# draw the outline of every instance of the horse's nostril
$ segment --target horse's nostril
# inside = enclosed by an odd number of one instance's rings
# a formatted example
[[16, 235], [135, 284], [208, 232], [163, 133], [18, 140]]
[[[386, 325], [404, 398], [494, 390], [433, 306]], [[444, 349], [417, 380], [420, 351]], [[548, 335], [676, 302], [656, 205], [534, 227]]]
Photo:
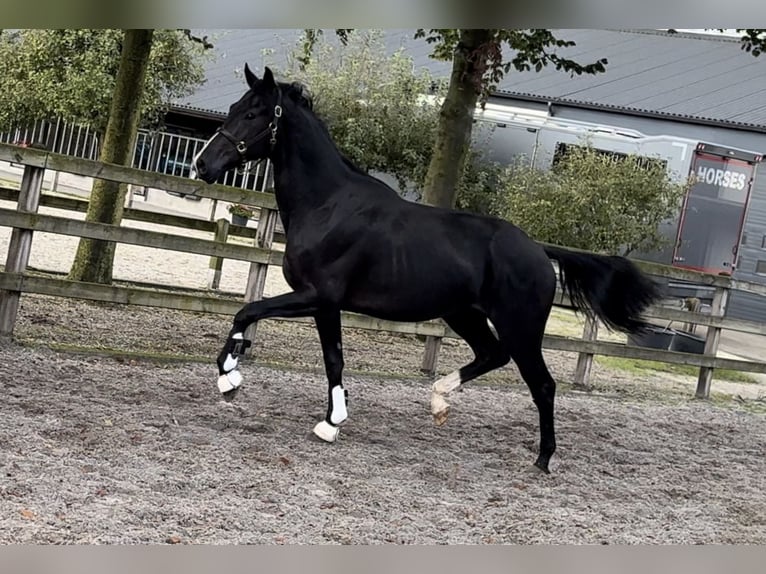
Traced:
[[195, 167], [198, 174], [203, 175], [207, 173], [207, 169], [204, 162], [200, 158], [196, 163]]

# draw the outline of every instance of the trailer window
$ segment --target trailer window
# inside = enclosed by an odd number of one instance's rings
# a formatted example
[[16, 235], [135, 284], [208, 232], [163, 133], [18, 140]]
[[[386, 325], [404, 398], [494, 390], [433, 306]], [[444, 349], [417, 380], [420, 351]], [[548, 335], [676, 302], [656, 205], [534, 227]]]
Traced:
[[[556, 146], [552, 163], [553, 168], [560, 163], [572, 150], [579, 149], [587, 149], [587, 146], [558, 142]], [[624, 160], [632, 156], [626, 153], [613, 151], [599, 148], [592, 149], [599, 154], [609, 157], [615, 160]], [[665, 168], [667, 167], [667, 161], [659, 158], [652, 158], [645, 156], [634, 156], [639, 158], [639, 165], [647, 167], [653, 164], [658, 164]]]

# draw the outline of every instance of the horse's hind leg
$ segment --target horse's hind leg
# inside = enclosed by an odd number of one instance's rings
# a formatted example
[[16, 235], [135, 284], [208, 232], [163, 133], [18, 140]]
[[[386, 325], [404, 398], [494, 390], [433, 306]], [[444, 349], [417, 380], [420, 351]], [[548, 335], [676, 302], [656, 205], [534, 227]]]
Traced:
[[440, 426], [446, 422], [449, 411], [449, 405], [445, 398], [449, 393], [458, 388], [463, 384], [508, 363], [511, 356], [503, 349], [487, 323], [487, 317], [483, 312], [470, 308], [464, 311], [444, 318], [447, 323], [458, 335], [462, 337], [471, 348], [475, 355], [475, 359], [470, 363], [438, 380], [432, 385], [431, 410], [435, 423]]
[[542, 344], [547, 314], [535, 314], [522, 311], [517, 308], [515, 312], [494, 312], [491, 317], [500, 338], [500, 345], [509, 352], [530, 392], [539, 412], [540, 436], [540, 451], [534, 466], [549, 474], [549, 462], [556, 449], [554, 422], [554, 401], [556, 384], [545, 363], [542, 351]]
[[541, 349], [530, 347], [526, 349], [522, 348], [513, 356], [517, 366], [531, 393], [539, 413], [540, 435], [540, 444], [539, 455], [534, 465], [549, 475], [549, 462], [556, 449], [556, 444], [554, 424], [554, 403], [556, 384], [545, 363]]

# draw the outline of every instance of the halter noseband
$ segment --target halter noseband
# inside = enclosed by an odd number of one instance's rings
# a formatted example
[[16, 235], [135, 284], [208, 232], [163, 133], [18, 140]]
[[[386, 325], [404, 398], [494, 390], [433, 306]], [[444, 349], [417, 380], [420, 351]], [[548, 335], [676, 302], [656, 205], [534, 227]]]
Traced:
[[[275, 145], [279, 119], [282, 115], [283, 110], [281, 106], [282, 94], [281, 89], [277, 86], [277, 103], [274, 108], [274, 113], [272, 121], [254, 137], [250, 145], [256, 144], [265, 137], [270, 134], [270, 151], [273, 151]], [[238, 140], [227, 130], [220, 126], [216, 131], [216, 134], [220, 134], [234, 146], [240, 157], [240, 163], [237, 170], [243, 170], [248, 161], [246, 157], [248, 146], [245, 140]]]

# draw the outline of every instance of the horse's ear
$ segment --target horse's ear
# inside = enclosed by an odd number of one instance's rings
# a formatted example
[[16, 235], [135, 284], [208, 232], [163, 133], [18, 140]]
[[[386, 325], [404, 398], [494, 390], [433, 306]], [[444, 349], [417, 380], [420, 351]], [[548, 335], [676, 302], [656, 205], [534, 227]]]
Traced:
[[253, 88], [255, 84], [258, 80], [257, 76], [251, 71], [247, 63], [245, 63], [244, 69], [245, 77], [249, 87]]
[[272, 72], [270, 68], [266, 65], [264, 72], [263, 80], [267, 88], [272, 88], [276, 87], [276, 83]]

